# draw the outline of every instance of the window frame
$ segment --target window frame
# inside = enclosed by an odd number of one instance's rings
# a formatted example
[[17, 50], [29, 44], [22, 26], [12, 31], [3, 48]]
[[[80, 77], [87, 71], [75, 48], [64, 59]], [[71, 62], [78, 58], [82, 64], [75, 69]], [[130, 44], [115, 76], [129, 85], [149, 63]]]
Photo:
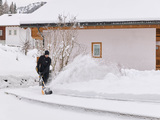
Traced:
[[10, 35], [12, 35], [12, 30], [9, 30], [8, 33]]
[[[95, 58], [102, 58], [102, 42], [92, 42], [92, 48], [91, 46], [92, 50], [92, 57]], [[98, 45], [96, 44], [100, 45], [100, 56], [94, 56], [94, 45]]]
[[17, 30], [14, 30], [14, 35], [17, 35]]
[[3, 30], [0, 30], [0, 36], [3, 36]]

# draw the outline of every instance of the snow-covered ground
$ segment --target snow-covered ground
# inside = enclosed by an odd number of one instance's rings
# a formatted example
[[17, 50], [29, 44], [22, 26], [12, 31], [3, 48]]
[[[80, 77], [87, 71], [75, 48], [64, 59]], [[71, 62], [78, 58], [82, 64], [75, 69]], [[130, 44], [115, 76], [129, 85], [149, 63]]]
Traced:
[[[156, 70], [148, 71], [143, 71], [123, 69], [119, 66], [101, 61], [92, 58], [88, 55], [80, 55], [61, 72], [56, 78], [52, 80], [52, 82], [49, 86], [55, 91], [64, 91], [68, 92], [70, 91], [79, 93], [100, 94], [137, 94], [135, 95], [153, 94], [160, 95], [160, 86], [159, 88], [160, 80], [160, 71], [154, 71]], [[38, 80], [38, 75], [35, 70], [36, 64], [37, 50], [30, 50], [26, 57], [20, 50], [20, 48], [4, 46], [0, 45], [0, 84], [0, 88], [6, 87], [6, 85], [14, 87], [17, 84], [16, 81], [20, 80], [19, 84], [27, 82], [27, 83], [32, 84], [36, 80]]]
[[36, 104], [34, 103], [21, 100], [19, 100], [11, 96], [9, 96], [5, 94], [1, 91], [0, 94], [0, 99], [1, 97], [0, 104], [0, 120], [107, 120], [105, 119], [114, 120], [128, 120], [125, 118], [119, 118], [119, 116], [103, 115], [105, 116], [100, 115], [88, 114], [84, 112], [78, 112], [71, 110], [72, 111], [59, 108], [54, 108], [50, 106], [41, 104]]
[[[91, 58], [89, 55], [80, 55], [61, 72], [56, 78], [52, 80], [52, 82], [49, 86], [56, 92], [60, 94], [66, 94], [95, 97], [96, 96], [103, 97], [109, 94], [113, 95], [114, 94], [119, 94], [124, 96], [135, 95], [141, 95], [145, 96], [152, 95], [160, 95], [160, 86], [159, 88], [160, 80], [160, 71], [154, 71], [156, 70], [148, 71], [143, 71], [123, 69], [119, 66], [108, 63], [105, 63], [96, 59]], [[23, 86], [28, 86], [37, 84], [36, 80], [38, 80], [38, 76], [35, 70], [36, 62], [37, 51], [33, 50], [29, 51], [28, 55], [26, 56], [21, 52], [19, 48], [4, 46], [0, 45], [0, 88], [10, 87], [15, 87], [25, 85]]]
[[68, 66], [66, 67], [64, 71], [59, 74], [56, 79], [52, 82], [50, 86], [53, 90], [57, 91], [68, 92], [75, 94], [80, 94], [91, 95], [91, 94], [97, 96], [97, 95], [110, 94], [131, 94], [138, 95], [151, 94], [149, 95], [155, 94], [160, 95], [160, 86], [159, 88], [160, 82], [160, 71], [154, 71], [156, 70], [148, 71], [142, 71], [123, 69], [115, 65], [107, 64], [106, 65], [102, 64], [89, 56], [79, 56]]
[[160, 86], [159, 88], [160, 80], [160, 71], [139, 71], [135, 70], [123, 69], [119, 66], [94, 59], [87, 55], [80, 55], [71, 63], [53, 80], [49, 86], [53, 91], [54, 94], [49, 96], [43, 96], [41, 93], [41, 87], [38, 86], [38, 76], [35, 70], [36, 62], [37, 50], [30, 50], [27, 56], [22, 53], [19, 48], [4, 46], [0, 45], [0, 96], [1, 100], [0, 105], [1, 107], [0, 112], [3, 115], [0, 115], [0, 119], [5, 120], [9, 120], [34, 119], [39, 119], [37, 120], [46, 119], [54, 119], [58, 120], [69, 119], [80, 119], [87, 120], [85, 119], [100, 120], [107, 119], [114, 120], [129, 119], [127, 118], [119, 117], [115, 115], [96, 115], [78, 111], [74, 112], [69, 110], [61, 109], [57, 109], [56, 107], [46, 106], [43, 105], [16, 99], [8, 95], [4, 94], [4, 92], [14, 93], [15, 94], [32, 99], [39, 100], [52, 103], [68, 105], [88, 108], [93, 109], [103, 110], [145, 116], [156, 117], [160, 118]]
[[35, 70], [36, 64], [36, 55], [37, 51], [35, 50], [33, 50], [29, 51], [27, 56], [26, 56], [21, 52], [20, 48], [14, 47], [12, 47], [0, 45], [0, 88], [13, 87], [24, 86], [28, 86], [37, 84], [36, 80], [38, 80], [38, 76]]
[[[108, 111], [118, 113], [130, 115], [142, 116], [160, 118], [160, 103], [155, 103], [132, 101], [124, 101], [108, 100], [102, 99], [88, 98], [78, 97], [66, 96], [54, 94], [46, 96], [41, 95], [41, 87], [31, 87], [27, 88], [11, 89], [4, 90], [4, 91], [13, 94], [14, 94], [23, 100], [23, 97], [26, 98], [38, 101], [49, 103], [49, 105], [51, 105], [50, 103], [61, 105], [62, 108], [64, 105], [71, 106], [73, 110], [74, 109], [77, 109], [77, 107], [82, 107], [82, 108], [94, 110], [100, 113], [103, 111], [107, 111], [105, 112], [108, 113]], [[75, 107], [72, 107], [73, 106]]]

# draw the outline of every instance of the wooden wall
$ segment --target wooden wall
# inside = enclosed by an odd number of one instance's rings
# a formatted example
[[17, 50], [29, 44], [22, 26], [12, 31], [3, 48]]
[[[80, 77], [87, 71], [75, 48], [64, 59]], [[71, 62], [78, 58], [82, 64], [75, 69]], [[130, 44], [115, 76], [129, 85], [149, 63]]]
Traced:
[[[157, 70], [160, 70], [160, 46], [158, 44], [156, 47], [156, 66]], [[156, 31], [156, 41], [160, 41], [160, 29], [157, 28]]]
[[156, 40], [159, 41], [160, 41], [160, 29], [157, 28], [156, 31]]
[[[31, 28], [31, 33], [33, 38], [37, 40], [42, 40], [43, 39], [39, 33], [37, 28]], [[42, 33], [44, 29], [45, 31], [45, 28], [40, 28], [40, 30]]]
[[[160, 26], [160, 25], [117, 25], [113, 26], [85, 26], [77, 29], [121, 29], [136, 28], [155, 28], [159, 29], [158, 31], [160, 30]], [[35, 40], [36, 39], [42, 40], [42, 38], [38, 32], [38, 29], [36, 28], [31, 28], [32, 30], [32, 36]], [[158, 33], [157, 40], [159, 40], [160, 42], [160, 32], [158, 32]], [[43, 30], [46, 30], [46, 28], [40, 28], [41, 33]], [[57, 29], [55, 27], [51, 28], [51, 27], [48, 29]], [[65, 29], [67, 29], [66, 27]]]
[[1, 37], [0, 35], [0, 40], [6, 40], [6, 36], [5, 32], [6, 34], [5, 27], [1, 27], [0, 25], [0, 30], [4, 31], [3, 32]]

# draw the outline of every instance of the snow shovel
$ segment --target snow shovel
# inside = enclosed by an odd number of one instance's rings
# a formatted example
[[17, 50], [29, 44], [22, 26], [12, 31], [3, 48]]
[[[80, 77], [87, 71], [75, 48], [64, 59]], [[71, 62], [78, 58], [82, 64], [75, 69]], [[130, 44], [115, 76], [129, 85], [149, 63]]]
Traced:
[[49, 90], [51, 89], [46, 87], [44, 82], [42, 78], [42, 75], [40, 75], [40, 80], [39, 80], [42, 84], [42, 95], [48, 95], [52, 94], [52, 90]]

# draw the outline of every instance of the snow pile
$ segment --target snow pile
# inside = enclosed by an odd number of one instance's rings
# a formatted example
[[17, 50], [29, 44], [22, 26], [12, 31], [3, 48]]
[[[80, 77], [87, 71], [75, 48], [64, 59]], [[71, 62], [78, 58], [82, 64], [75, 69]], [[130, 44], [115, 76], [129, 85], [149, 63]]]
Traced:
[[18, 86], [22, 86], [31, 85], [35, 84], [35, 81], [37, 78], [38, 77], [36, 71], [35, 72], [36, 60], [36, 56], [37, 50], [33, 50], [29, 51], [28, 55], [26, 56], [22, 53], [20, 48], [14, 47], [12, 47], [0, 45], [0, 88], [8, 87], [12, 86], [13, 87]]
[[76, 57], [73, 62], [66, 67], [65, 70], [60, 73], [56, 79], [56, 82], [61, 83], [65, 83], [78, 82], [94, 80], [100, 80], [105, 79], [105, 77], [107, 73], [118, 74], [119, 72], [117, 67], [111, 65], [105, 66], [101, 63], [104, 61], [97, 62], [99, 61], [94, 61], [96, 60], [92, 58], [88, 55], [84, 55], [86, 56], [79, 55], [81, 56]]
[[110, 65], [102, 65], [97, 61], [93, 59], [88, 56], [79, 56], [62, 72], [58, 75], [56, 79], [52, 82], [50, 86], [52, 87], [54, 91], [61, 93], [81, 94], [92, 95], [116, 94], [160, 94], [160, 86], [159, 88], [160, 82], [160, 71], [143, 71], [133, 70], [121, 69], [117, 67]]

